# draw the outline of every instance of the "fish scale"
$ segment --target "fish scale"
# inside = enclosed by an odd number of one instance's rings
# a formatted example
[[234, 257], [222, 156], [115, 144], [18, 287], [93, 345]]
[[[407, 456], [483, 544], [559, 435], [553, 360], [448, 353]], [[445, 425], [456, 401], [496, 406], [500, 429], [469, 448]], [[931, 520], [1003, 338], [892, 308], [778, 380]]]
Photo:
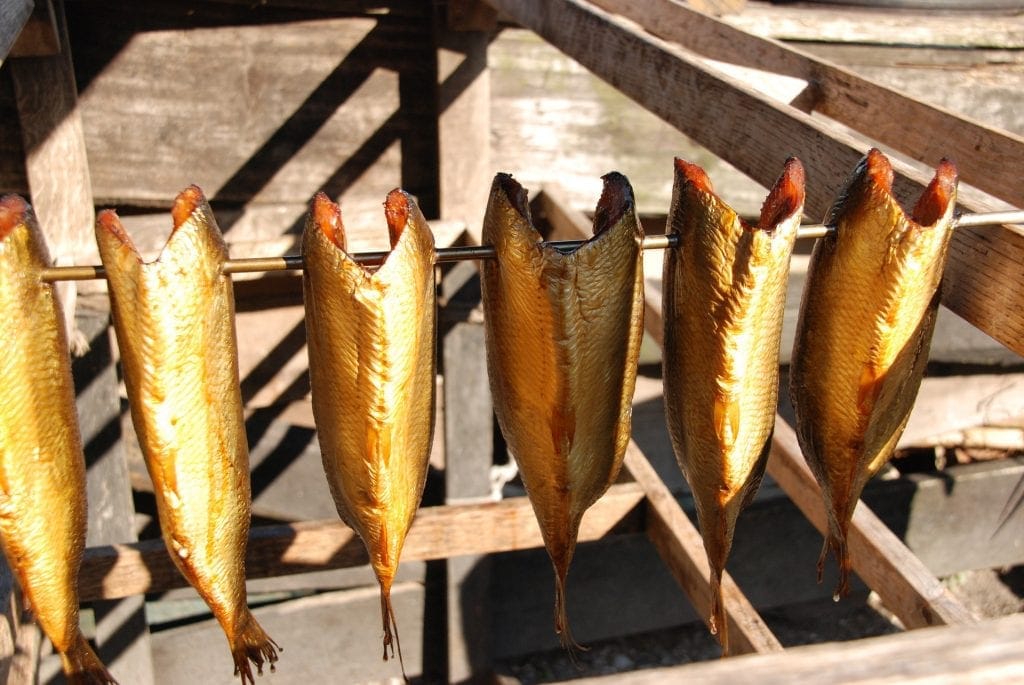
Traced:
[[52, 265], [41, 232], [30, 206], [19, 196], [5, 196], [0, 199], [0, 314], [5, 324], [0, 329], [0, 475], [0, 537], [7, 560], [36, 619], [59, 654], [64, 672], [71, 685], [102, 685], [116, 682], [84, 639], [79, 628], [78, 573], [85, 545], [86, 527], [86, 483], [85, 464], [76, 411], [68, 348], [60, 302], [52, 285], [41, 281], [41, 270]]
[[380, 586], [384, 656], [402, 655], [390, 592], [404, 542], [424, 490], [434, 427], [435, 329], [434, 241], [430, 228], [411, 196], [397, 188], [389, 194], [384, 206], [392, 249], [378, 270], [372, 272], [347, 255], [340, 208], [321, 193], [314, 199], [301, 240], [305, 266], [303, 281], [313, 409], [324, 469], [339, 516], [358, 533], [365, 545]]
[[161, 532], [174, 563], [208, 605], [226, 633], [236, 672], [244, 684], [254, 682], [250, 661], [261, 674], [263, 663], [277, 661], [277, 645], [267, 636], [246, 605], [244, 558], [250, 522], [250, 476], [238, 373], [233, 297], [230, 278], [221, 272], [228, 251], [201, 189], [193, 186], [179, 194], [172, 211], [174, 228], [158, 259], [145, 264], [114, 212], [108, 210], [99, 215], [95, 232], [100, 255], [107, 272], [113, 318], [133, 423], [154, 487]]
[[747, 225], [714, 192], [706, 173], [696, 165], [677, 159], [667, 232], [679, 235], [679, 249], [667, 251], [664, 260], [664, 340], [663, 371], [666, 417], [675, 455], [692, 491], [711, 572], [712, 608], [708, 621], [727, 655], [729, 643], [720, 585], [739, 513], [755, 494], [765, 469], [777, 402], [779, 348], [789, 266], [804, 201], [804, 176], [801, 164], [792, 158], [766, 200], [756, 226]]
[[908, 420], [924, 372], [937, 311], [942, 273], [952, 233], [957, 180], [955, 167], [944, 159], [909, 217], [892, 196], [892, 166], [882, 153], [872, 148], [848, 179], [826, 219], [836, 230], [817, 242], [811, 257], [798, 324], [791, 369], [791, 395], [796, 413], [796, 434], [805, 457], [822, 490], [829, 528], [818, 564], [819, 580], [829, 550], [835, 551], [840, 572], [835, 598], [847, 593], [851, 568], [846, 535], [858, 499], [867, 481], [888, 461]]
[[482, 232], [483, 242], [494, 246], [496, 259], [483, 264], [482, 292], [488, 371], [496, 416], [511, 453], [517, 464], [555, 571], [555, 628], [564, 646], [574, 646], [566, 612], [565, 583], [582, 516], [618, 476], [630, 432], [631, 400], [634, 388], [643, 314], [642, 231], [636, 218], [632, 190], [624, 176], [615, 172], [604, 177], [605, 187], [595, 215], [595, 236], [575, 250], [563, 251], [545, 245], [531, 221], [525, 190], [507, 174], [498, 174], [492, 186]]

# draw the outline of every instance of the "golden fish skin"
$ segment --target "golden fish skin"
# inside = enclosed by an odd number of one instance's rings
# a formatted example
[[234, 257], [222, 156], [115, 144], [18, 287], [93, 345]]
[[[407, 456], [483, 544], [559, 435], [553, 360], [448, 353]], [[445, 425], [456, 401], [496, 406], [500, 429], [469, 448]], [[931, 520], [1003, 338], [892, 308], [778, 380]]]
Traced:
[[107, 272], [113, 319], [133, 423], [154, 486], [161, 531], [172, 560], [212, 610], [226, 633], [236, 670], [243, 683], [254, 683], [250, 660], [261, 674], [264, 661], [277, 661], [276, 646], [247, 608], [244, 565], [251, 510], [250, 475], [237, 361], [233, 292], [230, 277], [221, 272], [228, 251], [201, 189], [191, 186], [178, 195], [172, 210], [174, 228], [158, 259], [145, 264], [113, 210], [104, 211], [98, 217], [96, 233], [101, 260]]
[[0, 537], [8, 561], [37, 620], [57, 650], [69, 683], [104, 684], [116, 682], [84, 639], [79, 628], [78, 573], [85, 545], [86, 525], [86, 484], [85, 463], [75, 404], [67, 339], [60, 304], [53, 285], [42, 281], [40, 272], [52, 263], [32, 210], [22, 198], [13, 195], [0, 198], [0, 313], [5, 323], [0, 329], [0, 477]]
[[798, 159], [788, 159], [784, 172], [764, 202], [758, 225], [748, 225], [714, 193], [706, 173], [697, 166], [676, 158], [674, 190], [666, 231], [678, 235], [679, 247], [665, 251], [663, 282], [664, 354], [664, 394], [667, 422], [676, 458], [693, 492], [701, 531], [711, 571], [712, 609], [709, 624], [727, 655], [729, 644], [720, 584], [739, 514], [757, 491], [766, 466], [777, 405], [780, 342], [790, 259], [804, 204], [804, 171]]
[[604, 177], [604, 189], [594, 219], [594, 237], [569, 254], [541, 244], [542, 237], [532, 225], [525, 191], [509, 174], [498, 174], [493, 182], [482, 230], [483, 243], [495, 247], [496, 259], [483, 262], [482, 293], [488, 368], [496, 417], [509, 448], [516, 461], [554, 567], [556, 579], [555, 628], [564, 646], [574, 646], [566, 615], [565, 584], [582, 516], [618, 476], [631, 430], [631, 403], [636, 377], [643, 314], [642, 229], [636, 217], [632, 190], [625, 176], [613, 172]]
[[302, 248], [305, 264], [303, 282], [313, 411], [326, 476], [340, 517], [362, 537], [380, 585], [385, 660], [401, 649], [390, 594], [404, 541], [420, 502], [426, 479], [434, 426], [436, 305], [434, 270], [435, 252], [432, 232], [412, 197], [397, 188], [386, 198], [385, 211], [392, 250], [379, 268], [372, 272], [348, 256], [340, 208], [323, 194], [316, 195], [303, 233]]
[[847, 548], [847, 532], [856, 504], [867, 481], [888, 461], [905, 427], [925, 370], [939, 301], [941, 277], [953, 229], [957, 176], [954, 165], [944, 159], [909, 217], [891, 195], [893, 172], [884, 154], [872, 148], [847, 181], [827, 220], [836, 232], [818, 240], [812, 255], [802, 301], [791, 367], [791, 394], [796, 413], [796, 429], [801, 449], [822, 490], [830, 528], [818, 564], [819, 581], [829, 549], [835, 552], [841, 574], [834, 597], [846, 595], [851, 565]]

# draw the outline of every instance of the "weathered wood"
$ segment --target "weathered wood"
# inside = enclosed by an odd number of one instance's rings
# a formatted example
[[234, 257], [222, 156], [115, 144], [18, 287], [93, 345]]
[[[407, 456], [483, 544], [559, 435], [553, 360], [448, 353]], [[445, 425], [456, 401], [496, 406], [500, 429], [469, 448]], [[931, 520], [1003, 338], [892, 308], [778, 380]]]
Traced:
[[[638, 447], [631, 441], [627, 449], [625, 467], [643, 490], [647, 503], [647, 534], [670, 570], [698, 612], [707, 623], [710, 616], [712, 599], [709, 583], [710, 569], [700, 534]], [[731, 649], [736, 654], [781, 651], [781, 645], [729, 574], [724, 572], [721, 580], [722, 598], [727, 618]]]
[[[611, 15], [581, 0], [523, 1], [489, 0], [495, 7], [515, 18], [652, 112], [690, 136], [763, 185], [771, 186], [785, 158], [794, 155], [801, 159], [812, 182], [807, 185], [806, 209], [809, 214], [822, 216], [834, 198], [835, 190], [863, 156], [867, 146], [834, 125], [779, 103], [708, 67], [694, 55], [636, 28], [635, 24]], [[955, 312], [1020, 355], [1024, 351], [1024, 282], [1017, 277], [1024, 262], [1024, 232], [1008, 226], [957, 230], [948, 261], [943, 303]], [[894, 194], [904, 202], [917, 197], [931, 177], [895, 161]], [[961, 206], [971, 211], [986, 211], [991, 205], [976, 193], [961, 188]]]
[[[437, 36], [438, 82], [438, 113], [440, 218], [462, 220], [478, 243], [492, 172], [490, 157], [490, 119], [491, 99], [487, 49], [493, 34], [486, 30], [441, 30]], [[450, 11], [455, 11], [466, 3], [450, 4]]]
[[[424, 207], [436, 201], [436, 190], [416, 186], [403, 176], [403, 165], [419, 164], [432, 171], [437, 160], [407, 159], [406, 152], [421, 138], [428, 147], [437, 145], [427, 125], [435, 120], [435, 61], [431, 47], [430, 4], [419, 3], [419, 17], [367, 13], [353, 17], [271, 21], [254, 8], [242, 8], [207, 6], [193, 15], [168, 16], [176, 7], [163, 3], [70, 6], [77, 71], [87, 86], [80, 97], [95, 195], [99, 203], [166, 206], [189, 182], [199, 184], [213, 201], [249, 204], [306, 203], [319, 189], [342, 201], [343, 210], [357, 202], [378, 207], [388, 191], [399, 185], [418, 195]], [[400, 88], [421, 83], [420, 97], [400, 100]]]
[[572, 681], [573, 685], [600, 685], [606, 683], [618, 685], [659, 685], [666, 682], [700, 683], [704, 685], [769, 685], [853, 683], [900, 685], [907, 682], [952, 683], [971, 683], [975, 685], [997, 685], [1024, 680], [1024, 614], [1016, 614], [975, 625], [928, 629], [881, 637], [792, 648], [778, 654], [752, 655], [740, 658], [645, 670], [612, 676], [577, 679]]
[[34, 4], [33, 0], [6, 0], [0, 3], [0, 65], [6, 59], [22, 30], [32, 15]]
[[498, 24], [497, 12], [483, 0], [450, 0], [447, 4], [447, 27], [453, 31], [472, 31], [493, 32], [497, 30]]
[[[858, 576], [880, 596], [886, 607], [896, 615], [907, 628], [919, 628], [924, 626], [971, 623], [975, 620], [968, 610], [948, 591], [910, 550], [861, 502], [856, 506], [850, 528], [848, 543], [853, 567]], [[827, 530], [827, 521], [819, 488], [801, 454], [795, 433], [782, 417], [777, 417], [767, 472], [784, 490], [816, 528], [824, 534]]]
[[[492, 493], [490, 474], [494, 456], [494, 418], [487, 372], [482, 318], [474, 315], [480, 299], [479, 271], [476, 265], [462, 262], [450, 269], [442, 282], [441, 355], [444, 380], [444, 444], [445, 504], [452, 505], [489, 501]], [[453, 683], [474, 682], [492, 671], [490, 585], [492, 558], [485, 555], [451, 557], [447, 561], [448, 644], [447, 681]]]
[[[418, 514], [408, 536], [402, 555], [403, 561], [442, 559], [462, 555], [482, 554], [539, 547], [543, 544], [532, 508], [525, 496], [494, 503], [423, 508]], [[326, 520], [252, 528], [248, 545], [246, 565], [248, 578], [258, 578], [367, 564], [365, 547], [354, 532], [340, 521]], [[150, 539], [138, 543], [101, 546], [87, 549], [80, 574], [80, 595], [84, 602], [100, 598], [110, 599], [186, 586], [186, 584], [168, 556], [162, 540]], [[641, 488], [633, 484], [614, 485], [583, 519], [579, 538], [581, 542], [598, 539], [612, 531], [644, 498]]]
[[0, 683], [7, 685], [35, 685], [38, 681], [37, 664], [42, 638], [42, 632], [27, 610], [23, 596], [5, 559], [0, 556]]
[[944, 156], [955, 160], [962, 180], [1017, 206], [1024, 206], [1024, 178], [1004, 172], [1024, 157], [1024, 138], [980, 123], [905, 95], [841, 67], [773, 39], [760, 37], [689, 8], [675, 0], [634, 3], [621, 0], [593, 0], [594, 4], [635, 21], [653, 34], [713, 59], [783, 74], [809, 82], [812, 94], [810, 107], [922, 162], [933, 165]]

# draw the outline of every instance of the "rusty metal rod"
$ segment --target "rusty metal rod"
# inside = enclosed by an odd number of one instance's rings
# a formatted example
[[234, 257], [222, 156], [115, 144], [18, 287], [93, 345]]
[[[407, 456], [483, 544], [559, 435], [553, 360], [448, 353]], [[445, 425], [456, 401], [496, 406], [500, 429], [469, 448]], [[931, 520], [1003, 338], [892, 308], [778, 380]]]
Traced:
[[[287, 255], [280, 257], [232, 259], [226, 261], [222, 269], [225, 274], [271, 272], [303, 269], [302, 255]], [[972, 227], [1009, 224], [1024, 224], [1024, 210], [985, 213], [965, 214], [956, 219], [957, 227]], [[41, 278], [45, 281], [76, 280], [88, 280], [105, 278], [105, 269], [98, 265], [50, 267], [42, 271]], [[461, 246], [437, 249], [437, 263], [448, 263], [466, 260], [494, 259], [495, 253], [492, 246]], [[673, 248], [678, 245], [677, 236], [671, 235], [647, 235], [643, 241], [643, 249], [650, 250]], [[381, 265], [389, 251], [359, 252], [351, 255], [355, 262], [368, 266]], [[801, 226], [798, 232], [798, 238], [810, 239], [823, 237], [834, 229], [821, 223]], [[543, 244], [560, 250], [572, 250], [583, 244], [583, 240], [550, 241]]]

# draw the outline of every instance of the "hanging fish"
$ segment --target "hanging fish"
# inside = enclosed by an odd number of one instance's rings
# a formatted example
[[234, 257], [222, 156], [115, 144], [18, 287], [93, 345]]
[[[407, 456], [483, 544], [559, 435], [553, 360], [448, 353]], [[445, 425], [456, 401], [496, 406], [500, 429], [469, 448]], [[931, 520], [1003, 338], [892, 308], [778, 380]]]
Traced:
[[819, 582], [829, 549], [836, 553], [840, 574], [835, 599], [847, 593], [851, 566], [847, 545], [847, 531], [856, 503], [867, 481], [889, 460], [909, 417], [925, 368], [940, 297], [940, 284], [954, 222], [957, 175], [954, 165], [944, 159], [909, 217], [891, 195], [893, 171], [885, 155], [872, 148], [847, 181], [825, 222], [836, 230], [818, 241], [812, 254], [802, 302], [791, 368], [791, 395], [796, 412], [798, 440], [802, 450], [822, 490], [829, 528], [818, 564]]
[[665, 252], [663, 284], [664, 354], [664, 392], [667, 422], [676, 458], [692, 490], [711, 573], [712, 608], [708, 623], [728, 655], [729, 642], [720, 584], [739, 514], [757, 492], [766, 466], [777, 405], [780, 342], [790, 260], [804, 205], [804, 170], [799, 161], [792, 157], [762, 206], [757, 225], [747, 224], [714, 193], [710, 180], [700, 167], [677, 158], [667, 232], [678, 236], [679, 246]]
[[0, 535], [5, 555], [40, 626], [56, 648], [69, 684], [107, 684], [116, 682], [83, 637], [79, 625], [78, 574], [85, 545], [87, 516], [85, 463], [76, 410], [67, 339], [60, 303], [52, 284], [41, 281], [41, 270], [51, 266], [49, 254], [32, 210], [22, 198], [11, 195], [0, 198], [0, 310], [4, 323], [0, 330], [0, 478]]
[[433, 234], [412, 197], [397, 188], [386, 197], [385, 212], [392, 250], [375, 272], [354, 261], [346, 251], [346, 237], [339, 207], [321, 193], [314, 200], [301, 241], [305, 267], [303, 281], [313, 411], [327, 480], [341, 518], [361, 536], [380, 585], [385, 660], [401, 649], [390, 593], [404, 542], [423, 493], [432, 442], [435, 394], [435, 254]]
[[511, 453], [516, 460], [556, 574], [555, 629], [565, 647], [575, 646], [566, 615], [565, 583], [583, 513], [605, 492], [620, 470], [631, 429], [631, 403], [635, 382], [643, 318], [642, 229], [636, 217], [632, 190], [626, 177], [614, 172], [604, 177], [604, 190], [596, 209], [593, 237], [572, 252], [542, 245], [542, 237], [532, 224], [525, 191], [509, 174], [498, 174], [493, 183], [483, 225], [483, 243], [495, 246], [496, 260], [483, 262], [482, 290], [488, 369], [496, 416]]
[[177, 196], [172, 210], [173, 230], [158, 259], [145, 264], [113, 210], [100, 213], [96, 229], [99, 252], [107, 273], [113, 318], [132, 418], [153, 484], [162, 534], [172, 560], [212, 610], [227, 635], [236, 670], [243, 683], [254, 683], [250, 660], [261, 675], [264, 662], [275, 664], [278, 646], [264, 631], [247, 608], [244, 564], [251, 512], [250, 475], [239, 380], [231, 278], [221, 272], [228, 250], [200, 188], [192, 186]]

